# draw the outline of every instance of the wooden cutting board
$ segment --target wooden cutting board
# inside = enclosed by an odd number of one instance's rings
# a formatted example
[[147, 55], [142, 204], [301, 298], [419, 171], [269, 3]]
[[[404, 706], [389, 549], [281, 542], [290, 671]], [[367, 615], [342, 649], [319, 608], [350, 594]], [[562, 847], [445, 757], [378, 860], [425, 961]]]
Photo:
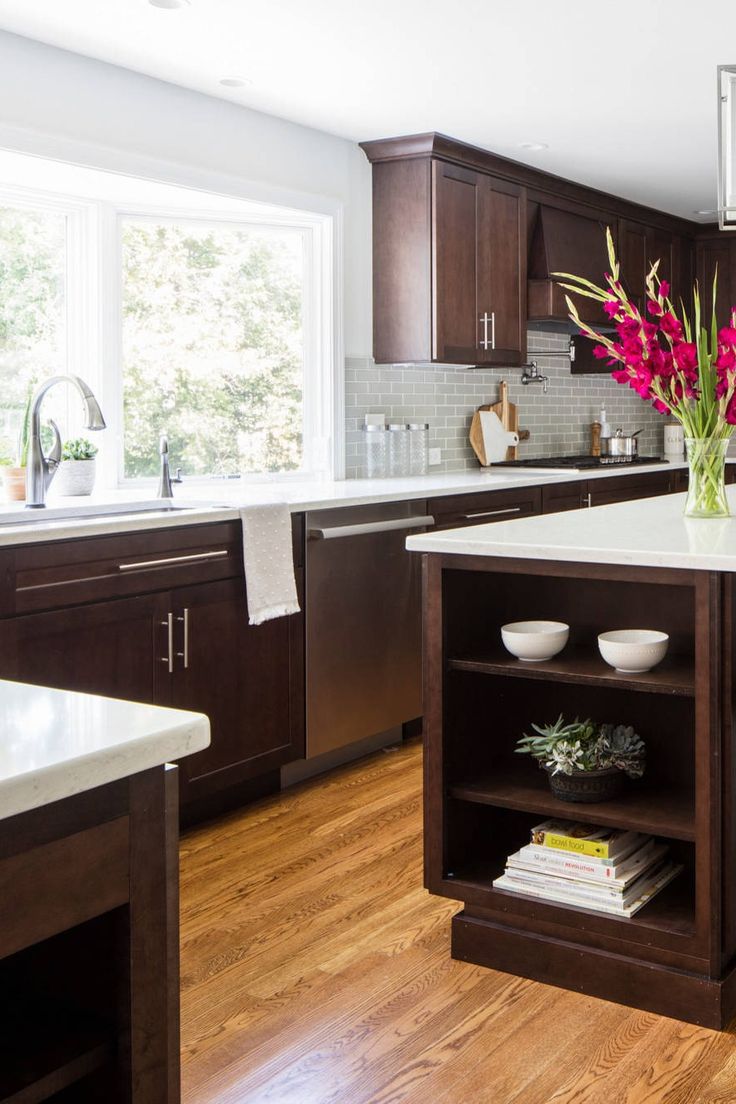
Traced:
[[[499, 400], [493, 404], [482, 406], [478, 410], [490, 410], [496, 413], [506, 430], [518, 433], [518, 410], [516, 405], [508, 400], [508, 384], [502, 380], [499, 385]], [[482, 467], [489, 466], [485, 453], [480, 419], [477, 412], [472, 418], [469, 437], [471, 445]], [[511, 447], [507, 450], [506, 459], [512, 460], [517, 458], [517, 447]]]

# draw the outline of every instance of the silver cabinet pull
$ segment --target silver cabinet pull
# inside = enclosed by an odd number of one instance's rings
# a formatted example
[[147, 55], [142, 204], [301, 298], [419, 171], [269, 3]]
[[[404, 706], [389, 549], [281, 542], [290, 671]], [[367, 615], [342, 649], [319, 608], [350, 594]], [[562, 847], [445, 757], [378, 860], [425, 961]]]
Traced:
[[491, 349], [495, 351], [495, 311], [491, 313]]
[[173, 672], [174, 668], [173, 663], [174, 659], [173, 644], [173, 614], [169, 612], [165, 621], [161, 621], [160, 625], [167, 628], [167, 655], [164, 657], [160, 657], [160, 661], [167, 664], [169, 674]]
[[121, 572], [182, 565], [183, 566], [199, 562], [203, 562], [220, 559], [229, 555], [229, 549], [220, 550], [165, 558], [161, 559], [118, 564], [118, 568]]
[[481, 316], [480, 321], [483, 327], [483, 336], [479, 343], [480, 347], [484, 349], [488, 349], [488, 321], [489, 321], [487, 313], [485, 313]]
[[183, 658], [183, 666], [186, 670], [189, 666], [189, 609], [184, 607], [182, 615], [177, 615], [177, 621], [183, 624], [183, 651], [176, 653], [178, 657]]
[[428, 527], [432, 527], [435, 522], [434, 516], [417, 516], [373, 522], [323, 528], [313, 528], [308, 531], [308, 539], [313, 540], [323, 540], [344, 538], [353, 536], [366, 535], [397, 530], [404, 530]]
[[592, 507], [592, 493], [588, 492], [587, 494], [582, 496], [581, 506], [585, 507], [590, 508]]
[[[495, 312], [489, 313], [485, 312], [480, 318], [480, 322], [483, 326], [483, 337], [479, 342], [480, 347], [486, 350], [491, 349], [495, 349]], [[490, 322], [491, 334], [489, 339], [488, 328]]]
[[478, 518], [505, 515], [519, 513], [521, 512], [522, 508], [521, 506], [516, 506], [507, 508], [463, 514], [462, 517], [465, 520], [470, 520], [476, 518]]

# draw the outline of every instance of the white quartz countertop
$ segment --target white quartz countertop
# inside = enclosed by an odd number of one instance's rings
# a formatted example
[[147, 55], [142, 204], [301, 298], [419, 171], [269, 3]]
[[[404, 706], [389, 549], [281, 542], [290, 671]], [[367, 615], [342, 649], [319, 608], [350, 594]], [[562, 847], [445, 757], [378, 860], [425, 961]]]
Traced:
[[[411, 536], [405, 543], [410, 551], [576, 562], [682, 568], [712, 571], [736, 572], [736, 517], [716, 520], [684, 518], [683, 511], [686, 497], [683, 493], [665, 496], [445, 531]], [[736, 515], [736, 486], [727, 488], [731, 511]]]
[[185, 756], [207, 747], [210, 741], [209, 719], [200, 714], [0, 680], [0, 819], [27, 811]]
[[[239, 506], [279, 501], [287, 502], [292, 512], [353, 506], [499, 490], [664, 471], [685, 467], [685, 464], [663, 462], [649, 465], [613, 465], [599, 469], [580, 471], [505, 469], [497, 472], [476, 470], [423, 476], [377, 480], [357, 479], [347, 480], [245, 484], [224, 482], [222, 486], [187, 484], [177, 490], [174, 504], [185, 509], [158, 511], [150, 508], [157, 505], [146, 492], [118, 491], [100, 492], [92, 498], [61, 498], [51, 493], [47, 510], [38, 512], [25, 511], [23, 504], [0, 504], [0, 546], [43, 542], [237, 519]], [[111, 509], [115, 511], [102, 516], [90, 516], [90, 511]]]

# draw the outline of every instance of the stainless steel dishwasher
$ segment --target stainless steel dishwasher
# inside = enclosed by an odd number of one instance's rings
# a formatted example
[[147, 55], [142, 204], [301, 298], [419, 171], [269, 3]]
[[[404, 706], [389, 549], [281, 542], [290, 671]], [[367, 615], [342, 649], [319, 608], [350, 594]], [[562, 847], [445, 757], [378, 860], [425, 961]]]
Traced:
[[386, 731], [422, 714], [421, 673], [421, 598], [420, 557], [405, 551], [406, 535], [433, 526], [425, 500], [315, 511], [306, 514], [306, 735], [307, 759]]

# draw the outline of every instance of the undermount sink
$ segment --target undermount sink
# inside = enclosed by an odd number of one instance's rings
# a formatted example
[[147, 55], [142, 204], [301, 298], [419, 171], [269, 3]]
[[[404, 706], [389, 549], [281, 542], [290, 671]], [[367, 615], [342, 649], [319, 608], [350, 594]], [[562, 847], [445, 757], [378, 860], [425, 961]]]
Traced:
[[194, 504], [181, 504], [166, 500], [148, 500], [135, 502], [60, 506], [55, 506], [39, 509], [27, 509], [21, 506], [11, 510], [0, 511], [0, 528], [30, 525], [46, 525], [50, 523], [91, 520], [143, 514], [160, 514], [207, 509], [217, 510], [225, 507]]

